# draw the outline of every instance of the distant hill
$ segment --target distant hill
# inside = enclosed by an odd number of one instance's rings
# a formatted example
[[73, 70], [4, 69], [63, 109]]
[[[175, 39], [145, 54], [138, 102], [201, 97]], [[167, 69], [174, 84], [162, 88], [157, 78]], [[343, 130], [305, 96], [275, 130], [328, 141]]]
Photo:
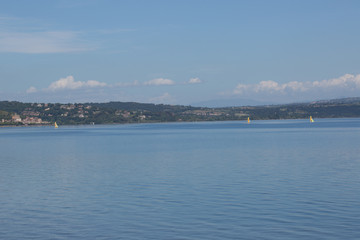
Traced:
[[173, 105], [157, 104], [147, 103], [125, 102], [109, 102], [107, 103], [85, 103], [87, 104], [96, 107], [114, 109], [118, 110], [135, 111], [155, 111], [153, 112], [162, 111], [169, 111], [174, 112], [183, 111], [191, 109], [195, 109], [195, 107], [178, 105]]
[[307, 102], [289, 103], [282, 104], [276, 103], [269, 103], [262, 101], [256, 101], [248, 99], [235, 98], [231, 99], [221, 99], [198, 102], [191, 104], [191, 106], [199, 107], [220, 108], [232, 107], [251, 106], [255, 106], [276, 105], [282, 105], [299, 104], [320, 103], [328, 104], [330, 103], [339, 104], [343, 104], [347, 103], [349, 104], [356, 103], [360, 102], [360, 97], [354, 97], [350, 98], [345, 98], [326, 100], [311, 101]]
[[0, 125], [4, 126], [9, 125], [41, 125], [52, 124], [56, 121], [59, 125], [70, 124], [98, 124], [133, 123], [171, 122], [192, 121], [215, 121], [244, 120], [249, 117], [254, 120], [259, 119], [290, 119], [307, 118], [311, 115], [315, 118], [331, 118], [360, 117], [360, 98], [344, 98], [342, 99], [337, 99], [316, 101], [304, 103], [299, 103], [272, 105], [229, 107], [220, 107], [216, 108], [158, 104], [127, 102], [87, 103], [66, 104], [36, 103], [24, 103], [12, 101], [0, 101]]
[[337, 99], [325, 100], [321, 100], [313, 102], [311, 103], [322, 104], [359, 104], [360, 102], [360, 97], [353, 97], [351, 98], [343, 98]]

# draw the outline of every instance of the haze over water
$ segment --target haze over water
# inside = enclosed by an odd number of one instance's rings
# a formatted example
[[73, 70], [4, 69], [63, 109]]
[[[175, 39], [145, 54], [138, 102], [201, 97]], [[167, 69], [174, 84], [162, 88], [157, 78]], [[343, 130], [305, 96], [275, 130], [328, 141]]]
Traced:
[[360, 119], [316, 119], [312, 125], [306, 120], [253, 121], [249, 124], [242, 122], [217, 122], [84, 126], [61, 126], [57, 129], [50, 127], [0, 128], [0, 239], [360, 239], [360, 209]]

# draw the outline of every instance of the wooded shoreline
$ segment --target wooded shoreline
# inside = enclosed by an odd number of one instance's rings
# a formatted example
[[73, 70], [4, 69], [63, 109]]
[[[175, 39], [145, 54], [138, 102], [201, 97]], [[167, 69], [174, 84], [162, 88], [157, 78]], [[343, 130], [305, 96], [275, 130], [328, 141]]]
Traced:
[[67, 104], [55, 103], [26, 103], [11, 101], [0, 101], [0, 126], [41, 126], [52, 125], [56, 122], [61, 125], [115, 124], [136, 123], [182, 122], [211, 121], [230, 121], [245, 120], [249, 117], [253, 120], [292, 119], [305, 119], [312, 115], [315, 118], [353, 118], [360, 117], [360, 98], [346, 98], [340, 99], [302, 103], [276, 105], [256, 106], [246, 106], [215, 108], [197, 107], [177, 105], [151, 104], [145, 103], [123, 102], [93, 103], [71, 103]]

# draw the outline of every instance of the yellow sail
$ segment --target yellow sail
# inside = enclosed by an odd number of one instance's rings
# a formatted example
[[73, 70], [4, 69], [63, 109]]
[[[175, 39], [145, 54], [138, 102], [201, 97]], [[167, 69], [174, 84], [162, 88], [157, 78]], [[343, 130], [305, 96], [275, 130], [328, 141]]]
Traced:
[[247, 122], [250, 123], [250, 118], [248, 116]]
[[310, 122], [314, 122], [313, 118], [312, 117], [311, 115], [310, 117]]
[[58, 128], [58, 126], [56, 122], [55, 121], [54, 127], [57, 128]]

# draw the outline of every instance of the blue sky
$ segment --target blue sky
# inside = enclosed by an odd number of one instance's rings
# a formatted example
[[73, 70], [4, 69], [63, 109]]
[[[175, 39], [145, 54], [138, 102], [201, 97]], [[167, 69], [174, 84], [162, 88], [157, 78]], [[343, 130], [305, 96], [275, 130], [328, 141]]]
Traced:
[[256, 103], [282, 103], [344, 97], [360, 97], [360, 21], [358, 15], [360, 8], [360, 1], [309, 1], [303, 0], [299, 1], [181, 0], [128, 1], [116, 0], [67, 0], [49, 1], [5, 0], [0, 2], [0, 100], [14, 100], [32, 102], [84, 102], [129, 101], [188, 105], [203, 102], [210, 104], [225, 102], [238, 105]]

